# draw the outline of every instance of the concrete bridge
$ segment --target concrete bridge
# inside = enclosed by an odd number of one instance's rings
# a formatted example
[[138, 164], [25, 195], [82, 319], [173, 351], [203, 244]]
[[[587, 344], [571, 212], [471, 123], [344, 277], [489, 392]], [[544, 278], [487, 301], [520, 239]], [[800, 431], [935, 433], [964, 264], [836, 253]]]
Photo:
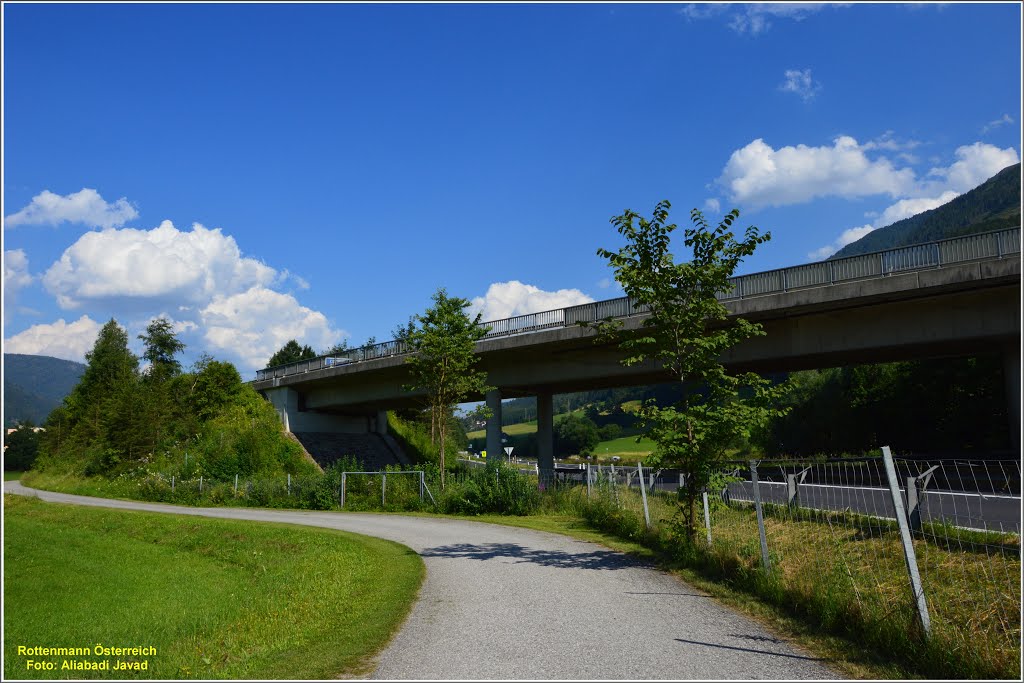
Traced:
[[[995, 352], [1003, 354], [1011, 434], [1020, 439], [1021, 317], [1020, 228], [1015, 228], [847, 258], [825, 261], [733, 278], [733, 290], [719, 296], [731, 315], [762, 323], [767, 334], [740, 344], [722, 359], [731, 369], [773, 372], [866, 363]], [[486, 400], [492, 414], [487, 430], [487, 448], [490, 453], [501, 453], [501, 398], [537, 396], [539, 466], [547, 473], [553, 468], [552, 394], [591, 389], [650, 384], [671, 380], [655, 362], [623, 367], [616, 345], [596, 342], [594, 331], [577, 324], [612, 317], [621, 319], [626, 330], [637, 330], [647, 315], [626, 297], [484, 323], [489, 334], [476, 345], [480, 362], [495, 390], [466, 400]], [[288, 430], [295, 432], [386, 432], [385, 410], [419, 405], [423, 397], [401, 389], [410, 380], [405, 362], [410, 349], [399, 340], [357, 349], [342, 357], [325, 356], [259, 371], [253, 386], [274, 404]]]

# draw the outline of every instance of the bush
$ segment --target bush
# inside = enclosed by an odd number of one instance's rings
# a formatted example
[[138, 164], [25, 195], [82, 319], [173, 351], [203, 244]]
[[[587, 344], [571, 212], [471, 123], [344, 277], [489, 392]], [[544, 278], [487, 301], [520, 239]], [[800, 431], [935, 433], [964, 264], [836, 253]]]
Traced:
[[490, 465], [485, 469], [466, 471], [450, 478], [447, 486], [438, 501], [439, 511], [449, 514], [476, 515], [488, 513], [524, 516], [536, 511], [540, 504], [540, 493], [535, 482], [532, 478], [505, 464]]

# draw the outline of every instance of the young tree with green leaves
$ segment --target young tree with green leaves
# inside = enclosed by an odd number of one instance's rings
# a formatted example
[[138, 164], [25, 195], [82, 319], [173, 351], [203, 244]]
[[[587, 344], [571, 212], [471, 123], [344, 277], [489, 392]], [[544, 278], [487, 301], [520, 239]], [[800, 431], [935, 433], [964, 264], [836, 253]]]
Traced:
[[734, 209], [713, 229], [698, 209], [691, 211], [692, 226], [684, 231], [684, 245], [692, 251], [692, 260], [677, 264], [670, 250], [672, 234], [678, 226], [668, 223], [669, 201], [659, 202], [650, 221], [630, 210], [610, 220], [627, 243], [617, 251], [598, 249], [598, 255], [608, 260], [620, 285], [636, 306], [650, 310], [638, 331], [626, 333], [620, 321], [602, 321], [594, 325], [603, 336], [612, 335], [626, 354], [624, 365], [656, 360], [674, 380], [682, 384], [701, 387], [700, 392], [685, 392], [680, 402], [660, 407], [651, 399], [637, 412], [656, 447], [649, 461], [653, 466], [678, 466], [686, 478], [682, 506], [684, 529], [692, 541], [697, 529], [697, 501], [729, 447], [782, 412], [774, 407], [782, 390], [754, 373], [731, 374], [721, 363], [722, 354], [744, 340], [765, 334], [760, 325], [729, 314], [715, 295], [731, 291], [730, 279], [743, 258], [752, 254], [758, 245], [770, 239], [770, 234], [749, 226], [740, 240], [730, 229], [740, 212]]
[[472, 304], [466, 299], [448, 296], [446, 290], [441, 288], [432, 297], [433, 304], [424, 314], [415, 316], [415, 326], [408, 339], [415, 353], [408, 358], [412, 379], [406, 390], [425, 390], [430, 414], [432, 442], [439, 445], [439, 463], [442, 490], [445, 484], [445, 442], [455, 407], [471, 393], [485, 393], [489, 388], [486, 384], [486, 373], [475, 369], [478, 359], [474, 352], [475, 343], [486, 334], [486, 330], [479, 326], [480, 314], [471, 319], [466, 310]]

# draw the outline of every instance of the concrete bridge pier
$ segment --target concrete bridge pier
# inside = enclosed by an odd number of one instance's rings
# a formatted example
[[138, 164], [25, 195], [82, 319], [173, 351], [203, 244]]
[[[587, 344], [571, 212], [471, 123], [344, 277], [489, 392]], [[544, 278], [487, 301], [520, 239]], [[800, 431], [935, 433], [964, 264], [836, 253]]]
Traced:
[[537, 446], [539, 481], [541, 487], [546, 489], [554, 480], [553, 396], [550, 392], [537, 394], [537, 416], [538, 420], [537, 437]]
[[486, 431], [486, 447], [488, 463], [495, 462], [500, 462], [504, 455], [502, 440], [502, 425], [501, 390], [496, 388], [486, 393], [486, 404], [490, 412], [490, 416], [487, 420]]
[[1003, 348], [1003, 364], [1011, 444], [1012, 448], [1019, 452], [1021, 448], [1021, 383], [1022, 375], [1020, 338], [1005, 344]]

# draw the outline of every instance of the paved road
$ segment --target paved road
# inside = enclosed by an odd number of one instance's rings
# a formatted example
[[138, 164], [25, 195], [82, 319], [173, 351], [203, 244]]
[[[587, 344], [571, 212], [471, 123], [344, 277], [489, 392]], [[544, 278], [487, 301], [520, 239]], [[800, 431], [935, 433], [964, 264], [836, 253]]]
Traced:
[[[1020, 533], [1021, 500], [1019, 496], [926, 490], [922, 495], [921, 516], [924, 521], [944, 521], [963, 528]], [[803, 484], [799, 488], [801, 506], [825, 510], [843, 510], [848, 508], [853, 511], [890, 519], [896, 519], [890, 489], [880, 487]], [[759, 482], [762, 502], [785, 503], [787, 499], [786, 483], [772, 482]], [[750, 481], [729, 483], [729, 489], [732, 500], [753, 501], [753, 486]]]
[[676, 578], [601, 547], [558, 535], [467, 521], [383, 515], [228, 508], [196, 508], [82, 497], [26, 489], [17, 482], [5, 482], [5, 492], [36, 496], [47, 501], [201, 516], [291, 523], [336, 528], [397, 541], [414, 549], [426, 563], [427, 575], [418, 600], [404, 626], [378, 658], [374, 679], [832, 679], [839, 675], [824, 663], [797, 649]]

